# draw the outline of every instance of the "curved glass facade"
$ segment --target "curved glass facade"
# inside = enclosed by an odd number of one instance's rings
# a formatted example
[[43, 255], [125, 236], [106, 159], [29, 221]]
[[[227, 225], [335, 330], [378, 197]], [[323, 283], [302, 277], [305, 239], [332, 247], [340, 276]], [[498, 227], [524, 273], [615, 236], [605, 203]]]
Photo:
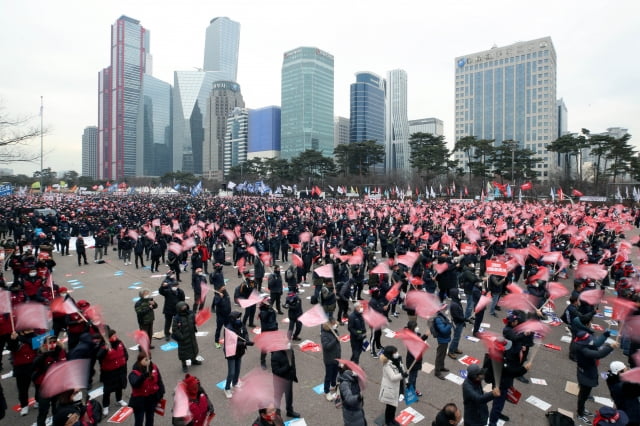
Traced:
[[349, 142], [359, 142], [372, 140], [384, 145], [385, 117], [385, 103], [384, 80], [375, 74], [366, 72], [356, 74], [356, 82], [350, 85], [350, 129]]

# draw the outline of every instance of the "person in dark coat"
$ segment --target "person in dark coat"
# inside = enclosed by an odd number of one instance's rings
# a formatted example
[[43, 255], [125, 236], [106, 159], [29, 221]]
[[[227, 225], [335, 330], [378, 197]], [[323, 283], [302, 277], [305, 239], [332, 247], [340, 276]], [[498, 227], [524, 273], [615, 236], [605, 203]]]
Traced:
[[134, 251], [135, 265], [137, 270], [138, 269], [140, 264], [140, 267], [144, 268], [145, 266], [143, 258], [145, 247], [144, 243], [143, 238], [144, 237], [140, 236], [135, 243], [133, 251]]
[[442, 309], [437, 314], [433, 321], [435, 334], [434, 336], [437, 340], [438, 345], [436, 351], [436, 355], [434, 373], [437, 378], [444, 380], [444, 376], [443, 373], [450, 371], [445, 366], [444, 362], [447, 351], [448, 345], [451, 340], [452, 325]]
[[293, 418], [297, 418], [301, 417], [299, 413], [294, 410], [293, 405], [293, 382], [298, 382], [294, 351], [290, 349], [272, 352], [271, 363], [272, 373], [278, 378], [283, 380], [277, 380], [276, 387], [277, 391], [275, 397], [275, 402], [279, 407], [282, 397], [284, 392], [286, 407], [286, 416]]
[[471, 364], [467, 370], [467, 376], [462, 386], [464, 406], [464, 412], [465, 426], [485, 426], [489, 417], [488, 403], [500, 395], [500, 389], [494, 386], [491, 392], [484, 392], [482, 384], [486, 370], [475, 364]]
[[137, 360], [128, 376], [128, 379], [132, 389], [129, 406], [133, 408], [134, 416], [134, 426], [149, 426], [153, 426], [155, 409], [158, 403], [164, 397], [165, 389], [160, 372], [156, 364], [152, 363], [145, 353], [141, 352], [138, 356]]
[[358, 364], [359, 362], [360, 356], [363, 350], [363, 344], [366, 338], [367, 334], [366, 324], [362, 315], [364, 310], [362, 304], [359, 302], [355, 302], [353, 311], [348, 315], [348, 329], [350, 336], [350, 343], [352, 354], [350, 360]]
[[191, 280], [192, 287], [194, 294], [193, 311], [196, 313], [204, 308], [204, 304], [202, 298], [202, 288], [207, 285], [207, 275], [202, 268], [197, 268], [192, 276], [192, 282]]
[[252, 424], [252, 426], [281, 426], [285, 424], [281, 416], [280, 410], [272, 407], [258, 409], [258, 416]]
[[31, 378], [33, 371], [33, 362], [37, 353], [32, 347], [33, 338], [36, 337], [34, 330], [25, 330], [18, 333], [14, 332], [11, 334], [11, 338], [8, 343], [8, 348], [11, 352], [11, 358], [13, 369], [13, 378], [15, 376], [18, 393], [18, 397], [20, 405], [20, 415], [25, 416], [29, 413], [28, 397]]
[[40, 395], [40, 387], [45, 376], [49, 368], [54, 364], [58, 362], [63, 362], [67, 359], [65, 350], [55, 337], [49, 335], [39, 348], [39, 352], [33, 362], [33, 368], [32, 379], [36, 389], [36, 401], [38, 404], [37, 426], [44, 426], [50, 409], [53, 410], [52, 398], [46, 398]]
[[183, 290], [179, 288], [179, 284], [175, 279], [175, 274], [171, 270], [166, 276], [159, 289], [159, 294], [164, 297], [163, 313], [165, 318], [164, 329], [165, 340], [170, 341], [170, 330], [173, 319], [177, 312], [177, 303], [185, 301], [185, 294]]
[[602, 359], [612, 352], [614, 348], [620, 347], [617, 341], [610, 344], [604, 342], [608, 336], [608, 331], [596, 338], [586, 331], [583, 330], [578, 332], [575, 339], [576, 345], [577, 378], [579, 389], [577, 404], [577, 415], [580, 420], [587, 422], [588, 417], [591, 413], [585, 409], [585, 405], [586, 401], [590, 395], [592, 388], [597, 387], [598, 383], [598, 360]]
[[342, 371], [338, 377], [338, 381], [339, 391], [342, 402], [342, 410], [344, 426], [367, 426], [367, 422], [365, 418], [363, 396], [356, 373], [342, 365], [341, 367]]
[[229, 316], [229, 320], [226, 326], [229, 330], [233, 332], [238, 336], [235, 353], [228, 356], [225, 347], [225, 357], [227, 361], [227, 377], [224, 392], [227, 398], [232, 398], [232, 387], [237, 386], [240, 374], [241, 364], [242, 357], [245, 355], [247, 346], [252, 346], [253, 342], [250, 341], [248, 332], [241, 320], [241, 313], [237, 311], [232, 311]]
[[466, 322], [465, 314], [462, 307], [459, 295], [459, 292], [457, 288], [449, 289], [449, 296], [451, 300], [449, 307], [450, 315], [454, 329], [452, 339], [448, 349], [448, 356], [453, 359], [456, 359], [458, 354], [464, 353], [458, 349], [458, 347]]
[[160, 258], [164, 255], [164, 251], [162, 247], [158, 241], [154, 241], [150, 248], [151, 264], [151, 272], [158, 272], [159, 268]]
[[[142, 289], [139, 293], [139, 298], [135, 303], [134, 308], [136, 313], [139, 329], [145, 332], [148, 335], [150, 343], [153, 335], [153, 324], [155, 317], [154, 311], [158, 306], [151, 296], [151, 293], [149, 289]], [[154, 346], [150, 346], [150, 350], [154, 348]]]
[[325, 366], [324, 389], [325, 398], [329, 401], [335, 400], [336, 394], [336, 382], [338, 374], [338, 363], [337, 359], [341, 358], [341, 350], [340, 341], [337, 334], [338, 323], [333, 319], [321, 325], [321, 342], [324, 366]]
[[69, 351], [67, 358], [68, 360], [81, 359], [85, 359], [89, 360], [88, 370], [88, 379], [87, 388], [90, 389], [95, 371], [94, 367], [99, 346], [97, 340], [95, 340], [91, 333], [87, 331], [81, 334], [77, 345]]
[[[512, 387], [515, 378], [522, 376], [531, 369], [531, 362], [526, 362], [525, 351], [527, 347], [515, 344], [507, 339], [501, 338], [496, 342], [504, 347], [503, 360], [503, 365], [499, 385], [500, 394], [495, 398], [493, 402], [489, 420], [489, 426], [495, 426], [499, 420], [509, 421], [509, 417], [502, 413], [506, 401], [508, 389]], [[498, 385], [494, 380], [494, 387]], [[494, 376], [495, 381], [495, 371]]]
[[[277, 316], [275, 310], [273, 309], [269, 299], [267, 298], [260, 304], [259, 313], [259, 318], [262, 332], [269, 331], [274, 331], [278, 330], [278, 325]], [[266, 353], [261, 351], [260, 359], [260, 363], [263, 370], [267, 370], [266, 359]]]
[[84, 260], [84, 265], [88, 265], [86, 253], [86, 249], [84, 241], [82, 237], [83, 236], [78, 236], [76, 242], [76, 249], [78, 262], [78, 266], [81, 266], [81, 260]]
[[301, 340], [299, 336], [302, 328], [302, 323], [298, 319], [303, 313], [302, 302], [296, 291], [290, 289], [290, 291], [287, 296], [284, 306], [288, 311], [289, 324], [288, 327], [287, 335], [290, 340], [297, 341]]
[[[406, 363], [409, 369], [408, 371], [409, 373], [408, 379], [407, 386], [413, 388], [417, 396], [422, 396], [422, 392], [418, 391], [416, 385], [418, 373], [422, 368], [422, 354], [417, 358], [415, 358], [411, 351], [407, 350], [406, 357]], [[415, 334], [419, 337], [424, 341], [426, 341], [428, 337], [428, 334], [421, 334], [416, 321], [410, 320], [407, 324], [406, 328]]]
[[459, 409], [455, 403], [448, 403], [438, 412], [435, 419], [432, 423], [432, 426], [455, 426], [459, 425], [463, 419], [462, 415]]
[[216, 317], [216, 329], [214, 339], [216, 348], [221, 348], [220, 337], [222, 329], [229, 321], [229, 316], [231, 313], [231, 300], [225, 285], [214, 291], [215, 293], [212, 305], [212, 311], [215, 311]]
[[103, 396], [102, 400], [103, 410], [103, 415], [107, 415], [109, 411], [110, 399], [111, 394], [115, 392], [115, 401], [121, 406], [129, 405], [122, 399], [122, 391], [126, 388], [127, 380], [127, 372], [128, 352], [122, 341], [119, 340], [115, 330], [110, 329], [108, 334], [109, 344], [103, 343], [99, 349], [97, 354], [97, 358], [100, 363], [100, 380], [103, 384]]
[[[269, 275], [268, 282], [268, 288], [270, 292], [270, 298], [276, 309], [278, 314], [282, 315], [283, 313], [281, 309], [281, 298], [283, 291], [283, 280], [280, 271], [280, 267], [276, 264], [273, 269], [273, 273]], [[260, 284], [257, 285], [260, 286]]]
[[189, 310], [189, 306], [186, 302], [182, 301], [177, 303], [177, 312], [173, 319], [172, 328], [172, 335], [178, 344], [178, 356], [182, 363], [182, 368], [185, 373], [188, 371], [187, 360], [191, 360], [191, 365], [201, 365], [202, 363], [197, 358], [199, 351], [196, 335], [197, 330], [195, 322], [195, 314]]
[[640, 426], [640, 402], [638, 398], [640, 395], [640, 384], [620, 380], [620, 374], [627, 371], [627, 367], [622, 361], [613, 361], [610, 365], [606, 380], [607, 385], [611, 394], [611, 398], [615, 404], [616, 408], [625, 412], [629, 418], [628, 426]]

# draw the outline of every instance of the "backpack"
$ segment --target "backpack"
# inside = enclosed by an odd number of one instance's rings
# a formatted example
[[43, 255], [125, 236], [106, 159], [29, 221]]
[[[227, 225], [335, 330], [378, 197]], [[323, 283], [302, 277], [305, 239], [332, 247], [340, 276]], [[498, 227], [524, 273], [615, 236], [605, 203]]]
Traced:
[[100, 423], [103, 417], [103, 408], [101, 403], [95, 399], [92, 399], [87, 402], [86, 406], [86, 410], [85, 417], [83, 421], [83, 426], [94, 425]]
[[[549, 426], [575, 426], [575, 423], [573, 419], [559, 412], [554, 410], [547, 413], [546, 414], [547, 419], [549, 423]], [[596, 418], [593, 423], [596, 424], [595, 422]]]
[[438, 333], [436, 328], [435, 325], [435, 317], [428, 319], [428, 325], [431, 335], [435, 338], [439, 337], [438, 336]]
[[314, 305], [318, 304], [319, 301], [317, 295], [316, 296], [315, 294], [310, 297], [310, 304]]

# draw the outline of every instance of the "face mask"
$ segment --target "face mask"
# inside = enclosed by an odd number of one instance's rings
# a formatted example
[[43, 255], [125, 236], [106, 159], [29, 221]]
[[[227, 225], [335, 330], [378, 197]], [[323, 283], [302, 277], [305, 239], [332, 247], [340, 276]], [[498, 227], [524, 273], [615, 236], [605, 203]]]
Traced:
[[338, 329], [338, 325], [337, 324], [332, 326], [333, 330], [337, 330]]
[[60, 293], [61, 298], [62, 297], [66, 297], [67, 293]]
[[399, 353], [395, 352], [397, 353], [394, 353], [392, 357], [394, 358], [392, 359], [398, 359], [400, 357]]
[[363, 308], [360, 308], [356, 311], [359, 313], [363, 313]]
[[420, 329], [418, 328], [420, 327], [416, 327], [414, 330], [415, 333], [418, 334]]
[[47, 349], [50, 351], [54, 351], [56, 348], [56, 343], [50, 343], [47, 345]]
[[34, 277], [38, 274], [35, 272], [30, 272], [29, 275], [30, 277]]
[[151, 299], [151, 296], [150, 295], [146, 295], [142, 297], [144, 298], [143, 299], [147, 300]]

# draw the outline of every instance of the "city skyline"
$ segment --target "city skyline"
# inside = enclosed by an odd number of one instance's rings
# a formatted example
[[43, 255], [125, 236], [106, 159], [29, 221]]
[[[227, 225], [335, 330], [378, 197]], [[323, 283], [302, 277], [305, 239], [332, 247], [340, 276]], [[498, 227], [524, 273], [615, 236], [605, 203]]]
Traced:
[[[0, 20], [3, 39], [21, 41], [7, 44], [0, 70], [5, 78], [0, 94], [4, 113], [13, 116], [33, 116], [37, 122], [40, 95], [44, 96], [44, 123], [51, 130], [45, 137], [45, 168], [81, 171], [81, 138], [84, 127], [97, 125], [96, 72], [109, 63], [109, 27], [121, 14], [137, 19], [152, 33], [153, 75], [163, 81], [174, 82], [173, 71], [201, 68], [205, 40], [204, 33], [213, 17], [228, 17], [242, 26], [237, 81], [242, 86], [247, 109], [280, 104], [280, 73], [283, 53], [297, 46], [315, 46], [335, 56], [334, 116], [349, 117], [349, 87], [356, 71], [366, 69], [383, 76], [388, 69], [405, 69], [408, 76], [408, 118], [437, 117], [444, 121], [446, 138], [451, 148], [454, 140], [454, 58], [466, 52], [477, 52], [550, 35], [558, 55], [558, 75], [557, 96], [563, 98], [569, 111], [569, 131], [587, 127], [594, 132], [603, 132], [608, 127], [626, 127], [633, 136], [635, 119], [640, 113], [636, 71], [640, 60], [630, 53], [640, 30], [632, 23], [640, 8], [635, 2], [627, 1], [605, 4], [593, 1], [540, 2], [532, 8], [498, 0], [481, 5], [467, 2], [457, 6], [439, 6], [427, 17], [408, 3], [406, 8], [384, 8], [382, 2], [368, 2], [367, 20], [354, 23], [349, 18], [358, 8], [358, 1], [332, 8], [330, 2], [323, 9], [292, 7], [299, 2], [282, 1], [268, 7], [257, 2], [240, 1], [235, 4], [205, 6], [195, 1], [180, 6], [141, 2], [134, 4], [116, 1], [88, 10], [79, 2], [68, 1], [69, 7], [61, 8], [42, 0], [30, 4], [8, 3]], [[31, 174], [40, 164], [6, 164], [17, 173]], [[595, 21], [616, 22], [615, 31], [603, 31]], [[75, 26], [58, 26], [70, 15]], [[331, 22], [331, 31], [326, 31], [326, 22]], [[44, 22], [38, 16], [48, 16]], [[36, 150], [36, 140], [30, 146]]]

